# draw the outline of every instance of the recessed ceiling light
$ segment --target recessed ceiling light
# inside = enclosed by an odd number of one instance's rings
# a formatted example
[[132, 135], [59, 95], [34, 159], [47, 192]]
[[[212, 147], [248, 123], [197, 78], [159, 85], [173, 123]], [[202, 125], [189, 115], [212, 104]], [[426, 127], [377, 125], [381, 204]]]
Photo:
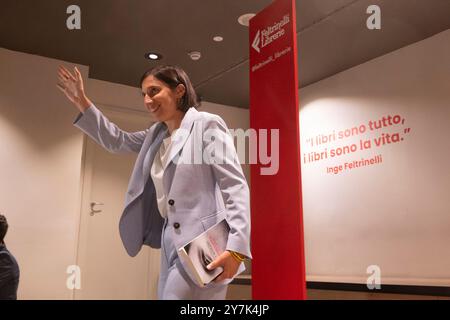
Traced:
[[197, 51], [191, 51], [193, 52], [189, 52], [188, 54], [191, 59], [195, 61], [199, 60], [201, 57], [201, 53]]
[[146, 53], [145, 56], [147, 59], [154, 60], [160, 60], [162, 57], [162, 55], [157, 53], [151, 52], [150, 53]]
[[219, 42], [223, 41], [223, 37], [219, 36], [214, 36], [213, 39], [214, 41]]
[[248, 27], [249, 26], [249, 22], [251, 18], [252, 18], [257, 14], [249, 13], [247, 14], [241, 15], [238, 19], [239, 24], [243, 25]]

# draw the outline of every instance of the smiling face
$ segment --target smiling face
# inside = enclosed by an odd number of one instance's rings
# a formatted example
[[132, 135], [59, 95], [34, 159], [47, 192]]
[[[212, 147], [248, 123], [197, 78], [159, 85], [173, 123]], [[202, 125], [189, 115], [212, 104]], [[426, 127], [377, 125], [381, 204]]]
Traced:
[[176, 121], [184, 116], [184, 112], [178, 109], [177, 102], [185, 94], [185, 89], [184, 85], [180, 84], [174, 89], [170, 88], [167, 84], [159, 80], [153, 76], [151, 74], [143, 80], [141, 88], [145, 106], [152, 116], [155, 121], [163, 122], [167, 123], [172, 121]]

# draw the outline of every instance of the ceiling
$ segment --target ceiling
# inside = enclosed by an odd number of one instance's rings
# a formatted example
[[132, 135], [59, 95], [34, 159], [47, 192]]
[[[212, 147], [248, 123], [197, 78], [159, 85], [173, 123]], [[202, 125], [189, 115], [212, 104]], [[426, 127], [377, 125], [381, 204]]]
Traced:
[[[205, 101], [245, 108], [249, 106], [249, 73], [248, 28], [237, 23], [238, 16], [247, 13], [257, 13], [273, 1], [267, 0], [131, 0], [127, 1], [119, 0], [2, 0], [0, 15], [0, 47], [81, 64], [89, 66], [91, 78], [138, 87], [139, 80], [144, 71], [156, 64], [176, 64], [185, 69], [190, 76], [197, 91]], [[303, 87], [347, 69], [450, 28], [450, 0], [296, 0], [297, 18], [298, 62], [299, 85]], [[368, 30], [366, 26], [367, 7], [374, 4], [381, 7], [382, 30]], [[67, 7], [74, 4], [81, 8], [81, 30], [68, 30], [66, 26]], [[163, 54], [163, 59], [156, 62], [145, 59], [144, 54], [150, 51], [156, 51]], [[186, 54], [191, 51], [201, 51], [202, 59], [193, 62]], [[221, 42], [215, 42], [211, 39], [218, 34], [225, 39]]]

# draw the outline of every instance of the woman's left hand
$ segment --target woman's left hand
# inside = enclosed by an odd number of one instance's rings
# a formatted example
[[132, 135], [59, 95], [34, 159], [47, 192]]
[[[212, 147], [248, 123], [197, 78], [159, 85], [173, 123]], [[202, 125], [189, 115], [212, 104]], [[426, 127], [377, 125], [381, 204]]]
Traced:
[[216, 268], [220, 266], [222, 266], [224, 270], [214, 281], [215, 282], [220, 282], [225, 280], [226, 279], [233, 278], [236, 274], [241, 263], [234, 258], [229, 251], [224, 251], [224, 252], [206, 267], [210, 270], [211, 270]]

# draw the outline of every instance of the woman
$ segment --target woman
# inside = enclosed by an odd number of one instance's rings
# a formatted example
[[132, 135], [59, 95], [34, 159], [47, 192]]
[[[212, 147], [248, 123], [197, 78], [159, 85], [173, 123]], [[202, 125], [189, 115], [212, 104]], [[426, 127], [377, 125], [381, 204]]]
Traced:
[[[73, 124], [110, 152], [136, 152], [138, 155], [129, 184], [119, 228], [123, 243], [129, 255], [134, 256], [139, 252], [143, 244], [156, 248], [161, 248], [161, 268], [158, 289], [158, 299], [225, 299], [227, 286], [234, 276], [245, 269], [243, 262], [244, 258], [251, 258], [249, 241], [250, 235], [249, 190], [236, 154], [233, 141], [223, 120], [217, 115], [197, 111], [198, 99], [189, 78], [181, 68], [173, 66], [159, 66], [148, 71], [142, 76], [140, 84], [145, 106], [156, 123], [146, 130], [132, 133], [123, 131], [105, 117], [85, 95], [81, 74], [76, 67], [73, 74], [63, 67], [58, 70], [58, 87], [81, 112]], [[176, 250], [224, 218], [228, 222], [230, 229], [225, 251], [209, 265], [210, 270], [221, 266], [224, 270], [215, 281], [204, 287], [197, 286], [192, 276], [179, 258]]]

